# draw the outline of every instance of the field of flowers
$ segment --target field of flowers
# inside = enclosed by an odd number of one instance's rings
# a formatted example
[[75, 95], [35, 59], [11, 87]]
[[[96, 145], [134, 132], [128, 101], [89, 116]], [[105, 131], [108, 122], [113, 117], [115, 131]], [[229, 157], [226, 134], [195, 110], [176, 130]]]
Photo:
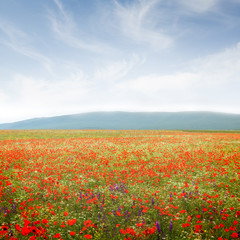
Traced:
[[240, 133], [225, 133], [170, 131], [141, 131], [67, 130], [55, 130], [15, 131], [1, 130], [0, 135], [0, 239], [27, 239], [31, 240], [38, 239], [133, 239], [215, 239], [219, 240], [240, 239]]

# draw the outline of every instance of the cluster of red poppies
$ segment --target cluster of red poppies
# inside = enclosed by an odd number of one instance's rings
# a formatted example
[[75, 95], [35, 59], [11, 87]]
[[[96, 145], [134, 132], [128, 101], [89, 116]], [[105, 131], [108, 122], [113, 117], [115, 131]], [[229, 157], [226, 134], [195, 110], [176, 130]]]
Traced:
[[[20, 138], [16, 137], [19, 132], [9, 131], [11, 137], [17, 139], [11, 140], [6, 138], [0, 141], [0, 222], [0, 239], [95, 239], [178, 239], [184, 237], [191, 239], [240, 239], [240, 193], [239, 189], [240, 177], [240, 134], [235, 133], [200, 133], [177, 131], [89, 131], [61, 131], [62, 136], [66, 132], [66, 137], [56, 138], [58, 131], [28, 131], [25, 138], [23, 131]], [[92, 137], [85, 137], [88, 133]], [[0, 131], [4, 135], [4, 131]]]

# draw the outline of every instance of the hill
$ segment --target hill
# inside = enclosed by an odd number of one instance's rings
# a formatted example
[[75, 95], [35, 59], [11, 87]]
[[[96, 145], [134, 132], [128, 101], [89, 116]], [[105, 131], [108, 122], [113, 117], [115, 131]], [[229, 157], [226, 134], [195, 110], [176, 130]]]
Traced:
[[69, 115], [41, 118], [37, 118], [26, 120], [10, 123], [0, 124], [0, 129], [166, 129], [199, 130], [240, 130], [240, 114], [233, 114], [209, 112], [93, 112], [91, 113], [85, 113]]

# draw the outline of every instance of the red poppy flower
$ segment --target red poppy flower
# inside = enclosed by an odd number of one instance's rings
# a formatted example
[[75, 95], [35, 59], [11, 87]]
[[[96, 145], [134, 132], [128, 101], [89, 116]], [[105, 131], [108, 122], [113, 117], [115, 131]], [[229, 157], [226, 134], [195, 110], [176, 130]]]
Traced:
[[183, 223], [182, 226], [184, 228], [190, 226], [190, 224], [188, 223]]
[[20, 227], [19, 224], [16, 224], [15, 227], [16, 230], [19, 231], [22, 229]]
[[30, 232], [31, 232], [29, 227], [23, 227], [21, 230], [21, 234], [24, 236], [28, 235]]
[[48, 220], [47, 219], [43, 219], [42, 222], [43, 224], [47, 224], [48, 222]]
[[67, 223], [70, 227], [71, 226], [75, 224], [76, 223], [76, 219], [71, 219], [73, 220], [68, 220]]
[[92, 239], [92, 235], [88, 234], [87, 234], [83, 236], [87, 239]]
[[232, 233], [231, 236], [233, 238], [238, 238], [238, 233]]
[[58, 233], [53, 236], [55, 238], [61, 238], [60, 234]]
[[87, 228], [91, 226], [91, 222], [93, 221], [89, 220], [86, 220], [84, 223], [84, 224]]

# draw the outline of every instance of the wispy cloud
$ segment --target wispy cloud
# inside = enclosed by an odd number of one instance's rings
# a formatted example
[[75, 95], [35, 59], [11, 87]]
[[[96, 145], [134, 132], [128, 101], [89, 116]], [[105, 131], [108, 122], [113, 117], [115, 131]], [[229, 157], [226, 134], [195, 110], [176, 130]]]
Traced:
[[14, 27], [10, 24], [5, 21], [1, 20], [0, 25], [0, 30], [6, 35], [7, 35], [10, 40], [11, 41], [15, 41], [20, 38], [26, 38], [27, 36], [27, 34], [20, 30]]
[[115, 0], [115, 12], [120, 22], [121, 31], [128, 37], [137, 42], [137, 43], [141, 43], [150, 44], [151, 47], [155, 49], [162, 49], [167, 48], [172, 44], [173, 39], [164, 32], [163, 28], [157, 26], [161, 19], [161, 12], [155, 15], [154, 10], [159, 2], [159, 0], [145, 0], [131, 1], [131, 4], [127, 4], [123, 5], [119, 1]]
[[62, 15], [64, 19], [64, 21], [65, 21], [69, 23], [73, 22], [72, 21], [72, 20], [69, 14], [65, 11], [63, 6], [61, 2], [59, 1], [61, 0], [53, 0], [56, 5], [57, 5], [58, 9]]
[[186, 7], [188, 11], [196, 12], [199, 13], [203, 13], [213, 9], [221, 0], [190, 0], [192, 1], [186, 0], [180, 0], [180, 4], [181, 4], [185, 7]]
[[108, 63], [104, 63], [104, 66], [100, 68], [97, 69], [94, 75], [94, 78], [97, 80], [102, 80], [102, 81], [114, 83], [116, 80], [121, 79], [127, 75], [133, 68], [138, 66], [139, 67], [145, 60], [140, 58], [140, 57], [135, 54], [134, 54], [129, 58], [131, 59], [124, 59], [120, 61], [112, 62]]
[[19, 53], [25, 56], [35, 60], [39, 62], [44, 66], [47, 71], [53, 75], [54, 75], [53, 69], [53, 65], [54, 65], [52, 60], [46, 56], [42, 54], [37, 51], [26, 46], [20, 45], [18, 43], [14, 42], [8, 42], [10, 43], [6, 43], [6, 45], [14, 50]]
[[1, 42], [6, 46], [10, 47], [13, 50], [27, 57], [39, 62], [43, 65], [48, 72], [52, 74], [53, 72], [52, 70], [53, 64], [52, 60], [48, 57], [40, 52], [31, 47], [31, 36], [30, 36], [26, 33], [22, 31], [18, 28], [14, 27], [12, 24], [5, 22], [2, 21], [2, 23], [0, 23], [0, 30], [4, 33], [5, 37]]
[[52, 29], [56, 36], [60, 38], [61, 40], [67, 44], [72, 47], [77, 48], [84, 50], [91, 51], [97, 53], [108, 52], [112, 52], [110, 51], [114, 50], [105, 44], [98, 41], [93, 41], [95, 40], [91, 36], [87, 37], [88, 33], [84, 32], [81, 31], [79, 27], [75, 22], [73, 17], [70, 13], [66, 11], [61, 1], [59, 0], [53, 0], [57, 7], [58, 11], [59, 14], [54, 13], [53, 11], [49, 13], [49, 19], [51, 23]]

